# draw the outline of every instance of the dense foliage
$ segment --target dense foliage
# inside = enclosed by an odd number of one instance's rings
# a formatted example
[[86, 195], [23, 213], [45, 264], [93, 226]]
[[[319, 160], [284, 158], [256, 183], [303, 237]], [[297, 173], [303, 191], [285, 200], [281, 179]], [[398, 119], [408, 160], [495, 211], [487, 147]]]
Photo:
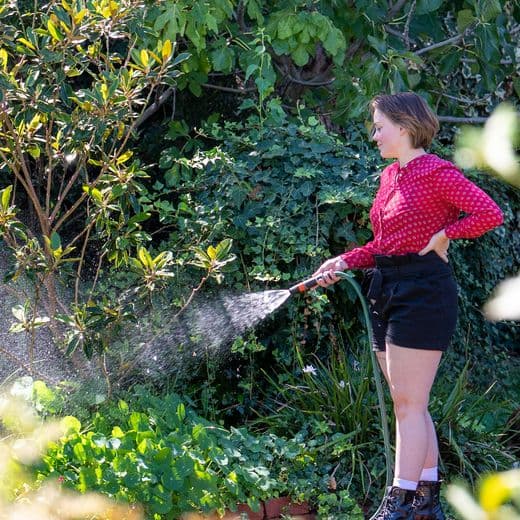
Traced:
[[[48, 450], [40, 475], [56, 478], [63, 486], [81, 491], [96, 490], [124, 502], [145, 504], [149, 518], [177, 518], [186, 511], [218, 511], [222, 515], [227, 507], [235, 511], [238, 503], [246, 503], [254, 510], [258, 510], [260, 500], [289, 495], [296, 501], [313, 500], [318, 508], [320, 496], [327, 488], [329, 464], [323, 464], [331, 452], [340, 453], [351, 448], [348, 435], [338, 433], [328, 436], [324, 434], [310, 441], [305, 431], [288, 440], [272, 434], [253, 436], [244, 428], [228, 430], [199, 416], [176, 395], [172, 394], [157, 398], [141, 388], [128, 397], [132, 400], [132, 408], [124, 401], [102, 409], [94, 415], [89, 431], [83, 432], [79, 421], [73, 417], [64, 418], [66, 434]], [[360, 519], [361, 512], [346, 495], [341, 513]]]

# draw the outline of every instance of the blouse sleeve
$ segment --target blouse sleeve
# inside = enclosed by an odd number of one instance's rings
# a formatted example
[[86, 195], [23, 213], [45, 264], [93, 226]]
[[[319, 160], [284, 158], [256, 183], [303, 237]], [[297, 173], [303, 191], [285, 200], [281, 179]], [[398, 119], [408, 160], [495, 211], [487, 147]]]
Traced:
[[375, 266], [374, 254], [379, 254], [375, 247], [375, 241], [373, 240], [363, 246], [355, 248], [342, 254], [341, 257], [346, 263], [349, 269], [363, 269], [373, 267]]
[[445, 228], [446, 236], [451, 239], [466, 238], [475, 238], [496, 227], [503, 223], [503, 213], [496, 203], [481, 189], [468, 180], [455, 166], [441, 168], [435, 171], [434, 181], [441, 196], [444, 200], [465, 213], [466, 215]]

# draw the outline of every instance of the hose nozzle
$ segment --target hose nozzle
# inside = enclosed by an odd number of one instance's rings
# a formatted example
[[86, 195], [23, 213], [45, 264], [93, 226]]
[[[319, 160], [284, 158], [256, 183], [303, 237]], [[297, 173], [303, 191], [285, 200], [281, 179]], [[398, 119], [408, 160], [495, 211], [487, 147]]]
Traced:
[[299, 294], [318, 287], [318, 281], [322, 279], [321, 274], [316, 277], [310, 278], [306, 280], [302, 281], [288, 289], [291, 295]]

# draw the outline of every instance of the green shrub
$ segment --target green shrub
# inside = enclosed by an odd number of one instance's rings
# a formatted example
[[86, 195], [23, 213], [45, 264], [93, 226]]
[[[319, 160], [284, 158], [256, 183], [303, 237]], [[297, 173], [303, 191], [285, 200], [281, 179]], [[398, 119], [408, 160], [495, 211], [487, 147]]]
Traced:
[[[64, 418], [67, 434], [50, 448], [39, 471], [40, 480], [54, 476], [65, 486], [84, 492], [88, 490], [98, 491], [111, 497], [131, 503], [142, 503], [148, 512], [158, 518], [174, 518], [186, 511], [223, 511], [244, 502], [257, 510], [261, 500], [281, 495], [289, 495], [295, 500], [317, 500], [317, 495], [326, 491], [327, 474], [318, 460], [325, 449], [323, 439], [308, 440], [303, 432], [288, 440], [273, 434], [252, 435], [244, 428], [227, 429], [200, 417], [176, 395], [172, 394], [159, 398], [140, 388], [130, 397], [131, 406], [124, 401], [109, 406], [95, 415], [89, 428], [84, 431], [76, 418], [70, 417]], [[344, 435], [337, 434], [330, 437], [326, 447], [330, 448], [347, 443]]]

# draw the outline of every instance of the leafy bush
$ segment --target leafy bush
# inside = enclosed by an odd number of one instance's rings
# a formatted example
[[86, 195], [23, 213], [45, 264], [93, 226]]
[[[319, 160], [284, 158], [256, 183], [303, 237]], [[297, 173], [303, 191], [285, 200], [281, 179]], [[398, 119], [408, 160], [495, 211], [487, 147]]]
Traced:
[[[40, 480], [53, 476], [64, 485], [82, 491], [95, 490], [114, 498], [131, 503], [142, 503], [155, 518], [176, 517], [186, 511], [222, 511], [226, 508], [236, 509], [237, 503], [245, 502], [256, 510], [259, 506], [259, 501], [281, 495], [291, 495], [294, 500], [317, 500], [317, 494], [326, 490], [327, 475], [319, 459], [326, 450], [322, 439], [307, 440], [302, 433], [289, 440], [270, 434], [253, 436], [244, 428], [226, 429], [219, 425], [205, 420], [184, 404], [179, 396], [173, 394], [158, 398], [141, 388], [130, 396], [131, 406], [124, 401], [96, 413], [88, 430], [84, 432], [78, 420], [73, 417], [64, 418], [67, 434], [50, 448], [40, 469]], [[346, 435], [336, 434], [329, 438], [326, 449], [347, 443]]]

